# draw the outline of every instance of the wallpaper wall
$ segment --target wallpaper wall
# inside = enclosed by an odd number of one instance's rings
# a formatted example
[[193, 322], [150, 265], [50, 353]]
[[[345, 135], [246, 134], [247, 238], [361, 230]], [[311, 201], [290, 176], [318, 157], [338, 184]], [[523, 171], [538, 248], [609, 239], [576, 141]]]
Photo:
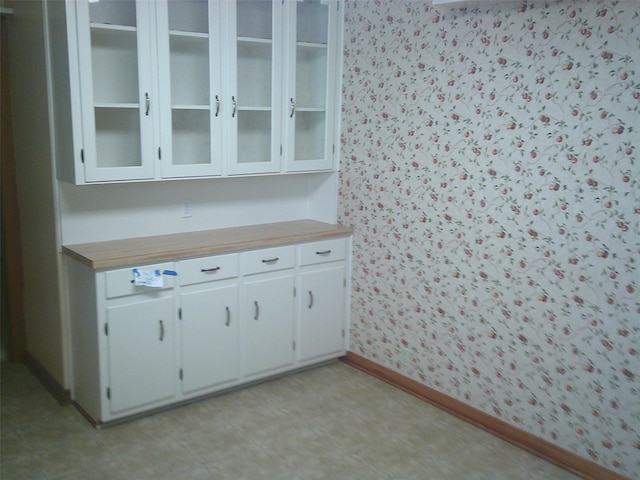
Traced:
[[426, 2], [402, 0], [347, 0], [345, 27], [340, 221], [355, 226], [351, 350], [551, 442], [631, 478], [640, 478], [640, 85], [640, 6], [639, 2], [598, 1], [509, 3], [472, 9], [430, 8]]

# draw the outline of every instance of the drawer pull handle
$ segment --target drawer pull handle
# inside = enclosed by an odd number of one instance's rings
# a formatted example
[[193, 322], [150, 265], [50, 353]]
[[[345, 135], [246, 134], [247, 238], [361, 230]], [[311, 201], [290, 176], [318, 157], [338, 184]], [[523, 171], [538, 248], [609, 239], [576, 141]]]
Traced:
[[162, 341], [164, 340], [164, 335], [165, 333], [164, 328], [164, 324], [163, 320], [159, 320], [160, 332], [160, 336], [159, 340]]
[[254, 301], [255, 309], [255, 313], [254, 320], [256, 320], [257, 321], [259, 317], [259, 308], [258, 301]]
[[219, 271], [222, 268], [220, 267], [212, 267], [214, 268], [202, 269], [201, 268], [201, 272], [204, 273], [211, 273]]
[[149, 116], [150, 108], [150, 102], [151, 104], [150, 98], [148, 93], [145, 93], [145, 116]]
[[216, 95], [215, 98], [216, 109], [215, 112], [215, 117], [218, 117], [220, 110], [220, 100], [218, 95]]
[[232, 118], [235, 118], [237, 110], [237, 103], [235, 97], [236, 96], [232, 96]]
[[309, 294], [309, 301], [308, 308], [311, 309], [313, 307], [314, 299], [312, 291], [310, 289]]
[[225, 325], [228, 327], [229, 326], [231, 321], [231, 316], [230, 309], [227, 305], [226, 308], [226, 321]]
[[317, 251], [316, 254], [319, 255], [327, 255], [331, 253], [333, 251], [329, 249], [330, 250], [321, 251]]
[[266, 264], [271, 264], [276, 263], [279, 259], [279, 257], [274, 257], [276, 258], [267, 259], [263, 259], [262, 262]]

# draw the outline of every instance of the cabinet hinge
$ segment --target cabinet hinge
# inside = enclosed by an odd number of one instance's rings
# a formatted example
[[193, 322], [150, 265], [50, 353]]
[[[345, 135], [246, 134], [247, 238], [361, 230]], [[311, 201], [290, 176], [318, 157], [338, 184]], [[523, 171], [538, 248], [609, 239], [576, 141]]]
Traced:
[[345, 289], [347, 285], [347, 281], [345, 277], [343, 280], [343, 286]]
[[183, 380], [183, 369], [180, 369], [179, 372], [179, 379], [182, 380]]
[[111, 399], [111, 394], [110, 389], [108, 386], [106, 390], [106, 395], [108, 399]]
[[292, 341], [293, 351], [297, 350], [296, 349], [296, 342], [294, 341]]
[[105, 335], [109, 336], [108, 335], [108, 323], [105, 323], [104, 328]]
[[178, 310], [178, 316], [179, 320], [182, 320], [182, 310], [180, 307]]
[[345, 331], [346, 330], [342, 329], [342, 336], [344, 339], [345, 335]]
[[161, 160], [161, 147], [158, 147], [158, 159]]
[[80, 154], [81, 158], [81, 162], [84, 163], [85, 163], [84, 153], [84, 149], [81, 149], [81, 153]]
[[283, 148], [281, 144], [280, 146], [280, 156], [284, 155], [283, 154]]
[[332, 152], [335, 156], [336, 149], [335, 146], [335, 144], [333, 144]]
[[293, 292], [293, 296], [296, 297], [297, 295], [297, 291], [295, 286], [294, 285]]

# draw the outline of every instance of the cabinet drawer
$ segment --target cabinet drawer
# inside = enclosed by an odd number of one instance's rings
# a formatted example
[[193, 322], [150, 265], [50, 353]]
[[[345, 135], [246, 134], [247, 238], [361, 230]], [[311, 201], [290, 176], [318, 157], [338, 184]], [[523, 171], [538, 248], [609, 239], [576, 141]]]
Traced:
[[238, 254], [227, 254], [180, 261], [177, 269], [179, 273], [179, 285], [188, 285], [201, 283], [237, 277], [238, 275]]
[[286, 269], [295, 267], [295, 246], [285, 246], [251, 251], [242, 253], [243, 259], [243, 274], [247, 275]]
[[174, 288], [175, 282], [175, 276], [163, 275], [163, 287], [151, 287], [134, 285], [134, 278], [133, 269], [136, 268], [140, 270], [159, 270], [163, 272], [166, 270], [174, 271], [174, 263], [164, 263], [162, 264], [148, 265], [107, 271], [105, 272], [106, 294], [106, 298], [112, 298], [147, 292], [155, 290]]
[[346, 258], [347, 244], [347, 238], [337, 238], [339, 239], [334, 239], [308, 243], [300, 245], [300, 266], [343, 260]]

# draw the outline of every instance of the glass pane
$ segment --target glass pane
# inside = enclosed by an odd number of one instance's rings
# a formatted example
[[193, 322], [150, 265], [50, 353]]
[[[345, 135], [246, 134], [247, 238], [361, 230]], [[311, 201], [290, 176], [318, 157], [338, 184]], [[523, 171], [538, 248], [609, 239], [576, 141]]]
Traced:
[[101, 2], [89, 2], [89, 9], [90, 21], [93, 23], [99, 23], [113, 25], [134, 27], [137, 25], [136, 20], [136, 7], [135, 0], [102, 0]]
[[138, 92], [138, 70], [137, 41], [135, 32], [92, 28], [91, 33], [92, 46], [91, 50], [92, 60], [94, 96], [94, 103], [139, 103]]
[[266, 39], [272, 39], [272, 2], [267, 0], [237, 0], [237, 36], [244, 37]]
[[305, 0], [297, 3], [297, 42], [303, 42], [321, 44], [327, 44], [328, 24], [328, 20], [329, 16], [328, 11], [329, 5], [321, 3], [321, 0]]
[[327, 48], [324, 46], [297, 46], [296, 71], [296, 93], [297, 105], [300, 107], [312, 107], [321, 108], [325, 106], [326, 92], [327, 68]]
[[210, 114], [209, 110], [173, 110], [172, 115], [173, 147], [173, 154], [172, 159], [174, 165], [206, 164], [211, 163], [210, 124]]
[[173, 105], [209, 105], [209, 47], [207, 38], [176, 36], [172, 35], [170, 39], [171, 93]]
[[168, 4], [169, 30], [198, 33], [208, 33], [208, 0], [170, 0]]
[[271, 150], [271, 111], [239, 111], [238, 116], [238, 163], [266, 162], [270, 162]]
[[138, 109], [106, 108], [95, 108], [96, 146], [97, 164], [98, 168], [113, 167], [141, 166], [140, 122]]
[[241, 106], [262, 107], [271, 107], [271, 86], [272, 70], [271, 53], [272, 47], [271, 43], [259, 43], [238, 41], [237, 56], [238, 101]]
[[294, 160], [318, 160], [324, 158], [325, 120], [325, 112], [303, 112], [299, 111], [296, 113], [295, 126], [296, 130], [295, 149]]

